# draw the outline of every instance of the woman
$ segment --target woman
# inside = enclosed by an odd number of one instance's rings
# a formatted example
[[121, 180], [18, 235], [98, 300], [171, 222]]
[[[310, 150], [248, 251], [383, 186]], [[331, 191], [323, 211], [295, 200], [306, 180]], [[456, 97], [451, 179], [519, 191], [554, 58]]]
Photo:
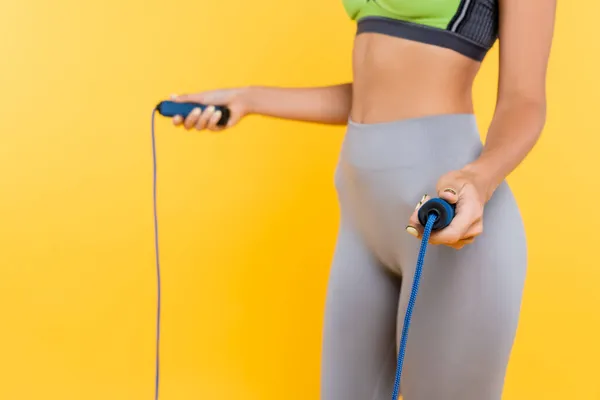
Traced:
[[[322, 400], [380, 400], [390, 398], [394, 377], [397, 345], [413, 277], [419, 243], [423, 228], [415, 217], [428, 192], [456, 204], [456, 217], [449, 227], [432, 235], [429, 242], [440, 245], [429, 249], [411, 326], [401, 385], [404, 400], [499, 400], [518, 321], [527, 260], [525, 235], [520, 214], [505, 177], [521, 163], [536, 142], [545, 123], [545, 79], [554, 26], [555, 0], [345, 0], [346, 11], [358, 26], [353, 53], [353, 83], [316, 88], [253, 87], [212, 91], [175, 97], [176, 101], [193, 101], [230, 107], [232, 114], [227, 127], [233, 126], [244, 116], [252, 113], [295, 120], [348, 125], [335, 179], [341, 210], [341, 224], [332, 267], [326, 305], [322, 373]], [[481, 143], [472, 108], [471, 86], [486, 53], [499, 37], [500, 43], [500, 75], [496, 110], [484, 147]], [[198, 109], [184, 120], [176, 116], [173, 122], [186, 128], [218, 130], [219, 113], [210, 108], [201, 113]]]

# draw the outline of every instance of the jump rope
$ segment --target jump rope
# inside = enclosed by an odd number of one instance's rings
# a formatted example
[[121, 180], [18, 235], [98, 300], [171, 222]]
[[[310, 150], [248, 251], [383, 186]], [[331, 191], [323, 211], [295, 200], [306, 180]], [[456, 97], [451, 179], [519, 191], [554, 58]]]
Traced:
[[[446, 227], [450, 224], [455, 214], [455, 206], [440, 198], [432, 198], [422, 205], [418, 212], [418, 220], [424, 228], [409, 300], [404, 320], [399, 347], [394, 385], [392, 396], [392, 400], [397, 400], [400, 392], [400, 384], [409, 331], [412, 315], [419, 289], [423, 266], [430, 234]], [[198, 108], [203, 111], [207, 106], [203, 104], [190, 102], [180, 103], [169, 101], [163, 101], [156, 106], [152, 113], [151, 132], [153, 163], [153, 200], [155, 257], [157, 282], [157, 301], [155, 363], [155, 400], [159, 400], [160, 366], [161, 288], [161, 274], [159, 250], [157, 199], [157, 165], [155, 131], [155, 118], [156, 112], [165, 117], [173, 117], [178, 115], [184, 118], [195, 109]], [[230, 110], [222, 105], [214, 108], [221, 112], [222, 116], [216, 125], [221, 126], [226, 126], [230, 116]]]

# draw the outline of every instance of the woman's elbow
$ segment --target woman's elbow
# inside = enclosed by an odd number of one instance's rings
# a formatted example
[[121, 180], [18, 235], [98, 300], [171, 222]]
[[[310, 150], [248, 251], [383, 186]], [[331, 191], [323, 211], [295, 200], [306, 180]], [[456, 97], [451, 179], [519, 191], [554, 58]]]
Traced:
[[545, 96], [530, 96], [518, 94], [498, 100], [498, 111], [502, 114], [506, 113], [511, 115], [514, 118], [530, 125], [536, 126], [534, 130], [541, 132], [545, 125], [547, 120], [547, 102]]

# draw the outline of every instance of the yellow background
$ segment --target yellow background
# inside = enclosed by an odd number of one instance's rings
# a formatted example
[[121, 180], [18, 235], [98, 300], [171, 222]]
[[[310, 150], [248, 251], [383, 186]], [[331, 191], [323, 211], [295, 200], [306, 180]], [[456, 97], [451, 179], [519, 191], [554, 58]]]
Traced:
[[[339, 1], [189, 1], [56, 1], [4, 1], [0, 14], [0, 399], [139, 400], [153, 398], [155, 298], [156, 294], [153, 245], [150, 119], [152, 106], [171, 93], [250, 84], [304, 86], [339, 83], [350, 80], [350, 53], [354, 30]], [[163, 276], [162, 399], [306, 400], [318, 398], [321, 325], [327, 275], [338, 218], [332, 174], [344, 129], [253, 117], [224, 135], [200, 134], [174, 129], [168, 120], [158, 119], [159, 203]], [[594, 209], [600, 193], [598, 109], [600, 88], [597, 31], [598, 1], [561, 2], [549, 77], [549, 121], [543, 137], [527, 161], [510, 178], [527, 224], [531, 261], [519, 331], [507, 379], [505, 400], [600, 399], [600, 277], [597, 232], [600, 216]], [[483, 133], [493, 112], [497, 67], [496, 48], [486, 61], [476, 85], [476, 108]]]

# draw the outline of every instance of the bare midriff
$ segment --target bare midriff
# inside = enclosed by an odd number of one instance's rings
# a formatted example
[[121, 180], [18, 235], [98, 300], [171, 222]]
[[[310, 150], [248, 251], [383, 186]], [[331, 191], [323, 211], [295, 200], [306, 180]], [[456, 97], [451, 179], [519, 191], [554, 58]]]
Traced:
[[353, 103], [350, 117], [353, 122], [366, 124], [386, 122], [442, 114], [456, 114], [473, 113], [472, 92], [473, 83], [480, 66], [479, 62], [448, 49], [390, 36], [374, 33], [362, 33], [355, 38], [353, 54]]

